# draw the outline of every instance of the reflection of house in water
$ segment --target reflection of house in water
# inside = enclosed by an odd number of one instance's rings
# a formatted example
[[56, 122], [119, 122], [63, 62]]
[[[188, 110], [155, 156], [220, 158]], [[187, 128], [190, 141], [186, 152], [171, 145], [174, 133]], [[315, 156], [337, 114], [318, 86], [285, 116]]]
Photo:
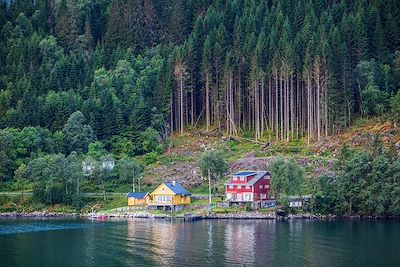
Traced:
[[[127, 220], [127, 243], [126, 247], [127, 251], [131, 256], [126, 258], [126, 265], [130, 266], [131, 265], [135, 265], [138, 257], [143, 257], [141, 251], [146, 250], [148, 245], [147, 246], [146, 240], [149, 240], [151, 232], [151, 224], [144, 224], [139, 222], [135, 220]], [[150, 264], [152, 263], [152, 259], [140, 259], [141, 262], [147, 262]]]
[[172, 266], [173, 262], [177, 240], [177, 236], [179, 235], [179, 224], [168, 221], [154, 221], [151, 223], [152, 227], [151, 233], [152, 233], [151, 239], [152, 248], [151, 246], [152, 255], [155, 265]]
[[256, 262], [261, 263], [267, 263], [273, 252], [273, 239], [275, 228], [275, 221], [250, 221], [248, 222], [238, 221], [236, 222], [230, 222], [226, 225], [225, 232], [225, 240], [226, 262], [229, 264], [237, 264], [242, 266], [254, 265]]
[[234, 222], [229, 222], [226, 226], [225, 232], [226, 262], [229, 264], [250, 265], [254, 265], [255, 261], [255, 226], [251, 223], [245, 225]]
[[[127, 228], [128, 230], [127, 234], [128, 238], [127, 250], [133, 256], [127, 260], [128, 265], [135, 265], [135, 257], [140, 257], [140, 264], [170, 266], [173, 262], [175, 245], [178, 232], [178, 224], [174, 224], [169, 221], [150, 221], [129, 220]], [[143, 251], [148, 251], [146, 258], [143, 258]]]

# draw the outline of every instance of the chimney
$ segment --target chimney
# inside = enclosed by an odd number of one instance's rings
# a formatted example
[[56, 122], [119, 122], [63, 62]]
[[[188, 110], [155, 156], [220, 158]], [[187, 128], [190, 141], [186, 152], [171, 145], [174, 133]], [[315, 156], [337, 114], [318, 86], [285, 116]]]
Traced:
[[174, 179], [172, 182], [172, 186], [176, 187], [174, 186], [176, 186], [176, 181]]

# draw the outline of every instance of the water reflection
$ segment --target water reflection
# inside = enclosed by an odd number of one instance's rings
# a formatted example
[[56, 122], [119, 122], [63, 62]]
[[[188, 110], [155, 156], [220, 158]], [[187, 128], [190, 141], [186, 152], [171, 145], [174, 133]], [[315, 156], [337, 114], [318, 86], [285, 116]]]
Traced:
[[[350, 222], [346, 221], [320, 222], [291, 221], [287, 222], [243, 220], [233, 221], [226, 220], [204, 221], [187, 223], [177, 220], [143, 220], [111, 221], [98, 223], [86, 221], [57, 221], [58, 226], [45, 231], [18, 232], [28, 221], [0, 221], [0, 230], [15, 231], [15, 233], [0, 235], [0, 266], [172, 266], [366, 266], [400, 266], [400, 222]], [[87, 224], [85, 228], [77, 227], [77, 223]], [[38, 223], [32, 220], [29, 230]], [[38, 228], [48, 227], [48, 221]]]
[[213, 224], [209, 223], [208, 226], [208, 250], [207, 257], [209, 265], [211, 263], [212, 263], [213, 256], [212, 258], [213, 252]]
[[229, 263], [254, 264], [255, 236], [255, 228], [254, 224], [249, 224], [240, 225], [231, 222], [226, 225], [225, 232], [225, 237], [226, 261]]
[[[172, 265], [175, 254], [176, 245], [179, 235], [179, 224], [173, 223], [170, 221], [150, 221], [147, 223], [142, 223], [137, 220], [129, 220], [127, 223], [127, 251], [132, 255], [127, 262], [130, 265], [140, 258], [145, 261], [149, 261], [154, 264], [168, 266]], [[144, 258], [143, 254], [147, 254]]]

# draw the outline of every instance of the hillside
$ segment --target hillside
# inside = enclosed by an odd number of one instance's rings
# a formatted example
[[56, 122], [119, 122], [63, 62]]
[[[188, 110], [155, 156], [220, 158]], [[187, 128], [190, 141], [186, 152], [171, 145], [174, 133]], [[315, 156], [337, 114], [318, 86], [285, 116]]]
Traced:
[[[400, 7], [396, 0], [355, 0], [323, 1], [319, 0], [271, 1], [221, 0], [198, 1], [194, 0], [40, 0], [34, 1], [0, 0], [0, 125], [0, 191], [30, 191], [33, 200], [42, 205], [65, 204], [79, 208], [82, 204], [80, 192], [101, 192], [105, 200], [107, 192], [126, 192], [131, 189], [132, 180], [148, 191], [163, 180], [177, 179], [195, 191], [204, 192], [201, 175], [196, 163], [205, 150], [216, 149], [228, 163], [228, 173], [247, 168], [265, 169], [277, 156], [292, 157], [297, 161], [284, 161], [282, 173], [304, 170], [307, 179], [304, 191], [317, 190], [312, 184], [320, 177], [331, 177], [330, 173], [335, 160], [342, 160], [342, 174], [355, 166], [375, 159], [384, 161], [392, 173], [384, 176], [393, 177], [395, 166], [392, 141], [398, 140], [398, 129], [380, 119], [400, 123], [400, 30]], [[368, 175], [355, 171], [352, 177], [341, 175], [345, 182], [353, 183]], [[351, 148], [340, 155], [342, 144], [346, 144]], [[363, 185], [373, 186], [375, 177], [367, 180]], [[373, 170], [372, 162], [359, 169]], [[343, 162], [344, 157], [354, 157], [354, 161]], [[382, 133], [382, 140], [375, 138], [375, 133]], [[349, 204], [352, 195], [346, 197]]]
[[394, 149], [396, 144], [400, 139], [400, 130], [391, 122], [386, 122], [381, 118], [360, 120], [356, 123], [341, 133], [324, 138], [321, 142], [309, 146], [294, 143], [286, 145], [282, 143], [272, 144], [266, 149], [263, 145], [245, 141], [240, 142], [232, 140], [223, 136], [218, 137], [212, 136], [199, 136], [198, 132], [175, 135], [169, 138], [172, 145], [169, 151], [159, 156], [156, 162], [146, 167], [144, 174], [144, 184], [153, 185], [168, 180], [174, 179], [190, 188], [197, 188], [208, 181], [202, 176], [196, 160], [205, 151], [211, 149], [223, 150], [226, 154], [229, 164], [228, 174], [241, 170], [267, 170], [270, 162], [279, 157], [294, 157], [299, 164], [306, 169], [308, 177], [315, 177], [332, 172], [334, 159], [342, 146], [346, 145], [354, 149], [367, 150], [376, 135], [380, 136], [384, 147]]

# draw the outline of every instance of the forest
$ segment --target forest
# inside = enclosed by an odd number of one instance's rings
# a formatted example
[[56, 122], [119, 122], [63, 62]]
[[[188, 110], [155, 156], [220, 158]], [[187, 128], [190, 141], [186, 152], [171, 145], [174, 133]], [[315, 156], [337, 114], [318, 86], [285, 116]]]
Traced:
[[[168, 135], [196, 129], [218, 130], [229, 135], [244, 136], [263, 141], [287, 143], [298, 139], [307, 144], [320, 141], [327, 136], [341, 132], [358, 117], [385, 116], [400, 122], [400, 9], [397, 0], [297, 0], [293, 1], [273, 0], [260, 1], [230, 0], [31, 0], [1, 0], [0, 6], [0, 183], [21, 179], [35, 180], [32, 173], [41, 161], [56, 162], [57, 158], [68, 165], [69, 159], [77, 162], [88, 157], [94, 160], [111, 155], [122, 162], [138, 155], [149, 157], [166, 149]], [[68, 192], [68, 181], [63, 178], [71, 175], [55, 174], [56, 187]]]

